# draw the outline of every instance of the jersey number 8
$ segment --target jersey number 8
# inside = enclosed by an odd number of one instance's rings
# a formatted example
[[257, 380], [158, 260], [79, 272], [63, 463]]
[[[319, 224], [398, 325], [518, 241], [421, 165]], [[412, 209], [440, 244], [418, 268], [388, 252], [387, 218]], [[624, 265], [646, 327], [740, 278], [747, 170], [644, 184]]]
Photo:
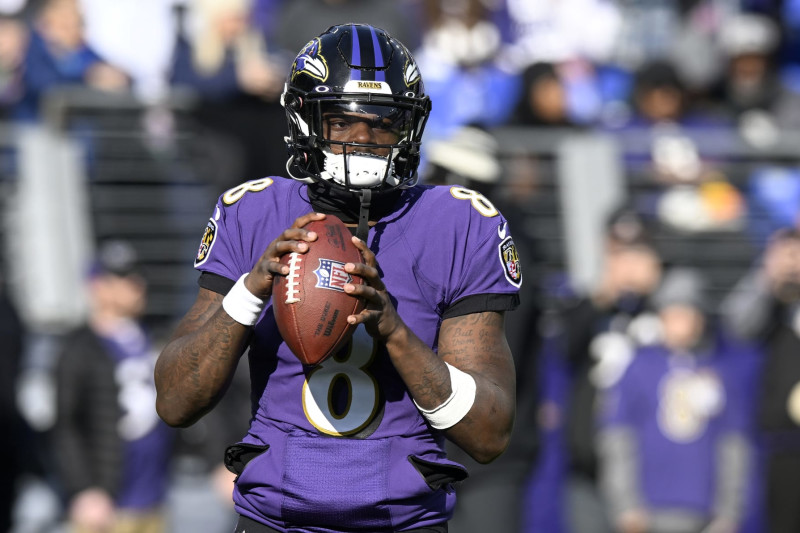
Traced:
[[[378, 382], [367, 370], [375, 355], [377, 347], [375, 342], [362, 327], [358, 327], [346, 349], [322, 362], [307, 377], [302, 391], [303, 406], [306, 416], [313, 426], [323, 433], [336, 436], [352, 435], [362, 430], [371, 422], [378, 410], [379, 404]], [[345, 390], [346, 398], [339, 410], [334, 407], [337, 403], [334, 395], [341, 390]]]

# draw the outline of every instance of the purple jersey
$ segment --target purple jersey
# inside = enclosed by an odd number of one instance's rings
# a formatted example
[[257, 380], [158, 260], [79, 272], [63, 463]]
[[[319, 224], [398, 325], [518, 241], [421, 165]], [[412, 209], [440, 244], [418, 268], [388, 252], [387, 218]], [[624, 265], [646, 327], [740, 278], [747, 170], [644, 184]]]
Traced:
[[[416, 408], [384, 349], [359, 326], [349, 347], [315, 367], [304, 367], [281, 340], [269, 303], [255, 329], [249, 355], [255, 414], [244, 443], [267, 449], [249, 462], [237, 479], [234, 496], [237, 512], [282, 531], [312, 532], [355, 531], [394, 531], [442, 523], [450, 518], [456, 497], [449, 482], [440, 486], [422, 473], [462, 472], [463, 467], [446, 459], [443, 434], [432, 430]], [[484, 196], [460, 187], [417, 187], [404, 192], [395, 210], [370, 229], [368, 243], [378, 259], [383, 279], [402, 318], [423, 342], [435, 350], [444, 311], [460, 300], [473, 296], [500, 295], [512, 299], [521, 283], [520, 264], [505, 220]], [[312, 211], [304, 184], [283, 178], [265, 178], [240, 185], [221, 196], [207, 227], [196, 261], [196, 268], [235, 280], [250, 271], [268, 245], [299, 216]]]

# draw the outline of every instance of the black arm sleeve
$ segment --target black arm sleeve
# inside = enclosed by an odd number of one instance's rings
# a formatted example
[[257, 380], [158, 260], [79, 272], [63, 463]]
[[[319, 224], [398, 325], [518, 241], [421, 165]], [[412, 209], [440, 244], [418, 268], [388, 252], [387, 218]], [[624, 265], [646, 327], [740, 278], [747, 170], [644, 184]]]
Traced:
[[443, 319], [451, 318], [468, 314], [491, 311], [501, 312], [516, 309], [520, 303], [518, 294], [480, 294], [465, 297], [454, 302], [443, 314]]
[[201, 273], [198, 282], [199, 286], [217, 293], [224, 295], [228, 293], [235, 283], [235, 281], [220, 275], [205, 271]]

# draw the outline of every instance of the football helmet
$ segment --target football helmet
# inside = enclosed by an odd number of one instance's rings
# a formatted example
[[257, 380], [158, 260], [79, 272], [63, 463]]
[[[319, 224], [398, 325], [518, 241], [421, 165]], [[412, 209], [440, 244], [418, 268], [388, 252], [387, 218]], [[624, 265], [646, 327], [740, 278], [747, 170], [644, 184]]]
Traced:
[[[415, 61], [405, 46], [382, 29], [364, 24], [343, 24], [333, 26], [304, 46], [295, 59], [281, 98], [287, 116], [289, 135], [286, 139], [289, 156], [286, 168], [292, 178], [310, 183], [322, 181], [352, 192], [371, 190], [378, 192], [415, 185], [420, 157], [420, 143], [431, 106]], [[369, 143], [330, 139], [333, 127], [345, 127], [352, 121], [365, 122], [376, 133]]]

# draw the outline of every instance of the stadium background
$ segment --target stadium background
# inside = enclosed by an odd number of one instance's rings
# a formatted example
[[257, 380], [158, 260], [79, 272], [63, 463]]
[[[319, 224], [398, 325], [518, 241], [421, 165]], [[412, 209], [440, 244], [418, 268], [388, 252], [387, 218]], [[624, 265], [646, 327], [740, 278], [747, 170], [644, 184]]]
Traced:
[[[47, 431], [53, 417], [51, 371], [60, 336], [85, 318], [87, 303], [82, 282], [95, 250], [105, 239], [129, 240], [138, 253], [150, 291], [145, 320], [159, 339], [192, 302], [197, 286], [192, 261], [216, 196], [243, 181], [285, 172], [284, 117], [277, 98], [292, 58], [305, 39], [338, 22], [357, 21], [384, 27], [408, 45], [417, 58], [433, 104], [423, 150], [422, 177], [443, 166], [449, 179], [478, 185], [493, 200], [516, 211], [515, 238], [535, 248], [535, 263], [525, 266], [529, 294], [544, 317], [568, 294], [591, 289], [602, 274], [605, 219], [623, 204], [647, 222], [649, 235], [667, 263], [697, 267], [707, 274], [714, 309], [754, 263], [774, 230], [797, 224], [800, 201], [800, 5], [797, 0], [561, 0], [373, 0], [124, 0], [0, 0], [0, 201], [2, 205], [0, 272], [8, 292], [24, 323], [26, 338], [21, 368], [15, 380], [17, 403], [34, 436]], [[68, 27], [76, 9], [83, 16], [79, 46], [93, 50], [111, 69], [106, 75], [49, 76], [26, 52], [48, 9]], [[538, 523], [558, 503], [539, 495], [557, 487], [563, 456], [559, 422], [540, 414], [523, 421], [542, 430], [538, 462], [530, 465], [525, 531], [560, 531], [562, 522]], [[193, 498], [209, 497], [193, 484], [201, 476], [205, 432], [214, 431], [202, 424], [185, 432], [175, 471], [176, 514]], [[21, 480], [19, 531], [35, 531], [58, 511], [47, 507], [47, 478], [37, 474]], [[647, 117], [635, 100], [636, 90], [649, 84], [679, 90], [687, 104], [672, 118]], [[558, 357], [532, 354], [538, 370], [527, 384], [557, 405], [564, 400]], [[748, 100], [730, 89], [733, 57], [762, 56], [768, 69]], [[533, 111], [526, 98], [536, 81], [555, 79], [542, 108]], [[490, 168], [484, 173], [456, 164], [467, 150]], [[492, 135], [474, 145], [475, 127]], [[511, 326], [537, 330], [539, 323]], [[214, 22], [225, 13], [227, 26]]]

